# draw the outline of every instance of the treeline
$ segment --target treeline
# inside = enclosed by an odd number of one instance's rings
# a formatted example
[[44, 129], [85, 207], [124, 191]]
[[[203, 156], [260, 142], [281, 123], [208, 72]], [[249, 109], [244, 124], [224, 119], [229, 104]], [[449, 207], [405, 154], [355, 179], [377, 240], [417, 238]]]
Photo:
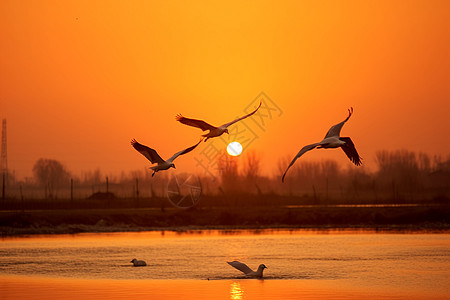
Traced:
[[286, 182], [281, 184], [281, 177], [292, 158], [286, 157], [279, 160], [277, 166], [277, 173], [270, 178], [260, 177], [257, 172], [249, 171], [252, 165], [260, 165], [260, 160], [253, 155], [245, 160], [240, 172], [238, 167], [226, 156], [220, 166], [223, 171], [221, 178], [221, 186], [225, 193], [236, 194], [248, 193], [259, 194], [272, 194], [286, 196], [302, 197], [309, 203], [398, 203], [432, 201], [443, 202], [447, 201], [450, 194], [450, 155], [445, 158], [404, 150], [389, 151], [383, 150], [375, 154], [376, 171], [369, 171], [365, 168], [357, 167], [350, 164], [343, 166], [332, 160], [325, 160], [318, 162], [312, 162], [305, 160], [298, 160], [290, 170]]
[[[389, 151], [383, 150], [376, 153], [375, 161], [377, 169], [373, 171], [351, 165], [343, 166], [332, 160], [313, 162], [299, 159], [289, 171], [288, 179], [285, 183], [281, 183], [281, 176], [291, 159], [287, 157], [280, 159], [277, 164], [277, 169], [272, 176], [261, 176], [261, 159], [257, 152], [247, 151], [238, 159], [225, 155], [219, 155], [213, 176], [206, 174], [194, 175], [196, 183], [202, 186], [202, 195], [210, 199], [228, 199], [233, 202], [248, 201], [245, 199], [262, 199], [266, 202], [270, 202], [271, 197], [275, 200], [294, 198], [296, 201], [286, 200], [288, 204], [379, 203], [403, 203], [448, 202], [450, 194], [450, 155], [445, 158], [405, 150]], [[118, 175], [103, 174], [99, 169], [76, 176], [59, 162], [51, 159], [39, 159], [33, 167], [33, 178], [23, 181], [15, 179], [13, 174], [7, 174], [5, 181], [6, 185], [3, 196], [3, 203], [37, 199], [68, 200], [75, 201], [81, 199], [106, 200], [114, 198], [139, 199], [143, 203], [148, 199], [165, 198], [170, 181], [176, 172], [159, 172], [153, 178], [148, 168]]]

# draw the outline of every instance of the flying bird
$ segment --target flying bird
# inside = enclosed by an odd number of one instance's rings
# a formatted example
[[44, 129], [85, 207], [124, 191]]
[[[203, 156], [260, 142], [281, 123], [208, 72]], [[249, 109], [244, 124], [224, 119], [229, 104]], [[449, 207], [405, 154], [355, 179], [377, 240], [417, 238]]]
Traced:
[[256, 272], [251, 269], [245, 264], [237, 261], [232, 261], [234, 262], [226, 262], [230, 265], [244, 273], [246, 276], [251, 277], [262, 278], [264, 269], [267, 268], [264, 264], [260, 264]]
[[160, 157], [158, 153], [153, 149], [139, 143], [135, 139], [131, 140], [131, 145], [139, 152], [149, 160], [152, 164], [155, 163], [158, 165], [150, 167], [150, 169], [153, 170], [152, 178], [155, 174], [155, 173], [161, 170], [166, 170], [172, 167], [176, 168], [173, 162], [178, 156], [185, 154], [193, 150], [199, 145], [203, 138], [202, 137], [198, 143], [190, 147], [180, 151], [176, 153], [166, 161]]
[[228, 123], [226, 123], [218, 127], [216, 127], [202, 120], [187, 118], [178, 113], [176, 116], [176, 120], [186, 125], [199, 128], [204, 131], [209, 130], [207, 134], [201, 136], [206, 137], [205, 142], [210, 138], [217, 137], [225, 133], [229, 134], [228, 130], [227, 128], [231, 125], [246, 118], [252, 116], [260, 107], [262, 103], [261, 100], [259, 106], [252, 112], [242, 117], [236, 119]]
[[282, 181], [283, 183], [287, 172], [297, 159], [302, 156], [306, 152], [316, 148], [336, 148], [341, 147], [349, 159], [357, 166], [361, 165], [361, 158], [358, 153], [350, 137], [340, 137], [340, 132], [343, 126], [353, 113], [353, 109], [352, 106], [348, 111], [349, 113], [348, 117], [343, 121], [331, 127], [327, 133], [325, 137], [321, 142], [308, 145], [304, 146], [297, 154], [293, 159], [284, 173], [282, 177]]

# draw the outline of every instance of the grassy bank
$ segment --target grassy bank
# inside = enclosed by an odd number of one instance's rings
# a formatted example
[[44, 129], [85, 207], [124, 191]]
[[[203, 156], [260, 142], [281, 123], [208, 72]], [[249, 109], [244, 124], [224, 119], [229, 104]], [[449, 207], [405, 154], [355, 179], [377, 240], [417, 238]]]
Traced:
[[374, 206], [364, 207], [350, 206], [326, 206], [282, 207], [268, 206], [248, 207], [219, 207], [197, 208], [186, 210], [180, 210], [172, 208], [110, 209], [72, 209], [9, 211], [0, 211], [0, 231], [2, 236], [7, 236], [29, 234], [55, 234], [89, 232], [139, 231], [150, 230], [175, 230], [181, 228], [194, 228], [198, 229], [221, 228], [349, 228], [446, 230], [450, 229], [450, 205], [423, 206]]

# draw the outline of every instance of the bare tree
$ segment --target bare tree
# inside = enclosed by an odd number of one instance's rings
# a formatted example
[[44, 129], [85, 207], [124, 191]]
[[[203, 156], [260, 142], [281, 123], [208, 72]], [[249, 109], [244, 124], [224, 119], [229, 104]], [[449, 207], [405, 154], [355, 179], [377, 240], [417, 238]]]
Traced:
[[93, 171], [88, 171], [83, 173], [83, 183], [85, 184], [94, 185], [99, 185], [101, 182], [103, 177], [99, 168], [98, 168]]
[[56, 197], [56, 190], [63, 184], [69, 182], [70, 178], [70, 174], [62, 164], [58, 161], [51, 159], [47, 159], [41, 158], [34, 164], [33, 169], [33, 174], [36, 180], [39, 184], [45, 188], [45, 196], [51, 198]]
[[410, 195], [418, 189], [420, 184], [419, 179], [419, 168], [416, 153], [406, 150], [388, 151], [385, 150], [376, 152], [376, 162], [378, 166], [378, 180], [386, 186], [391, 184], [394, 197], [396, 199], [398, 192], [406, 192]]
[[418, 155], [418, 161], [419, 169], [422, 171], [426, 172], [430, 172], [431, 170], [431, 160], [429, 155], [425, 153], [421, 152]]
[[[276, 172], [275, 177], [279, 177], [280, 179], [280, 181], [283, 174], [287, 168], [292, 158], [290, 156], [286, 155], [278, 159], [277, 164]], [[294, 166], [295, 168], [295, 165]]]
[[235, 192], [239, 190], [238, 181], [239, 183], [239, 177], [238, 166], [236, 157], [232, 157], [224, 153], [222, 155], [218, 155], [217, 164], [221, 179], [223, 189], [226, 191], [231, 191]]
[[261, 157], [254, 151], [248, 151], [244, 154], [243, 175], [243, 176], [250, 180], [254, 180], [255, 179], [260, 175], [261, 167]]

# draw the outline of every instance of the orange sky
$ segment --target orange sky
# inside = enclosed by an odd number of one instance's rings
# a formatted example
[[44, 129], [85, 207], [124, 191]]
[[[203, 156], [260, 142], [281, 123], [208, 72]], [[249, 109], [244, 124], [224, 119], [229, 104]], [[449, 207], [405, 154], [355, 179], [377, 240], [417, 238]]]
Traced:
[[[33, 164], [40, 158], [58, 159], [76, 174], [98, 168], [103, 172], [117, 174], [147, 167], [148, 162], [129, 145], [131, 138], [156, 149], [164, 159], [197, 141], [201, 131], [178, 123], [173, 119], [176, 113], [205, 120], [218, 126], [244, 114], [244, 109], [263, 91], [280, 109], [280, 114], [267, 121], [264, 129], [253, 127], [259, 137], [249, 146], [263, 157], [263, 171], [269, 174], [277, 168], [278, 158], [294, 156], [303, 145], [322, 140], [330, 126], [345, 119], [349, 106], [354, 106], [354, 114], [341, 133], [352, 138], [367, 167], [374, 166], [375, 151], [403, 149], [447, 156], [450, 152], [450, 144], [448, 140], [450, 87], [450, 40], [449, 1], [226, 1], [220, 3], [199, 1], [16, 1], [2, 0], [0, 4], [0, 117], [8, 122], [8, 167], [19, 177], [30, 176]], [[345, 167], [353, 167], [341, 150], [314, 150], [301, 158], [307, 160], [336, 159]], [[177, 170], [198, 171], [194, 158], [199, 158], [209, 141], [190, 154], [176, 159]]]

